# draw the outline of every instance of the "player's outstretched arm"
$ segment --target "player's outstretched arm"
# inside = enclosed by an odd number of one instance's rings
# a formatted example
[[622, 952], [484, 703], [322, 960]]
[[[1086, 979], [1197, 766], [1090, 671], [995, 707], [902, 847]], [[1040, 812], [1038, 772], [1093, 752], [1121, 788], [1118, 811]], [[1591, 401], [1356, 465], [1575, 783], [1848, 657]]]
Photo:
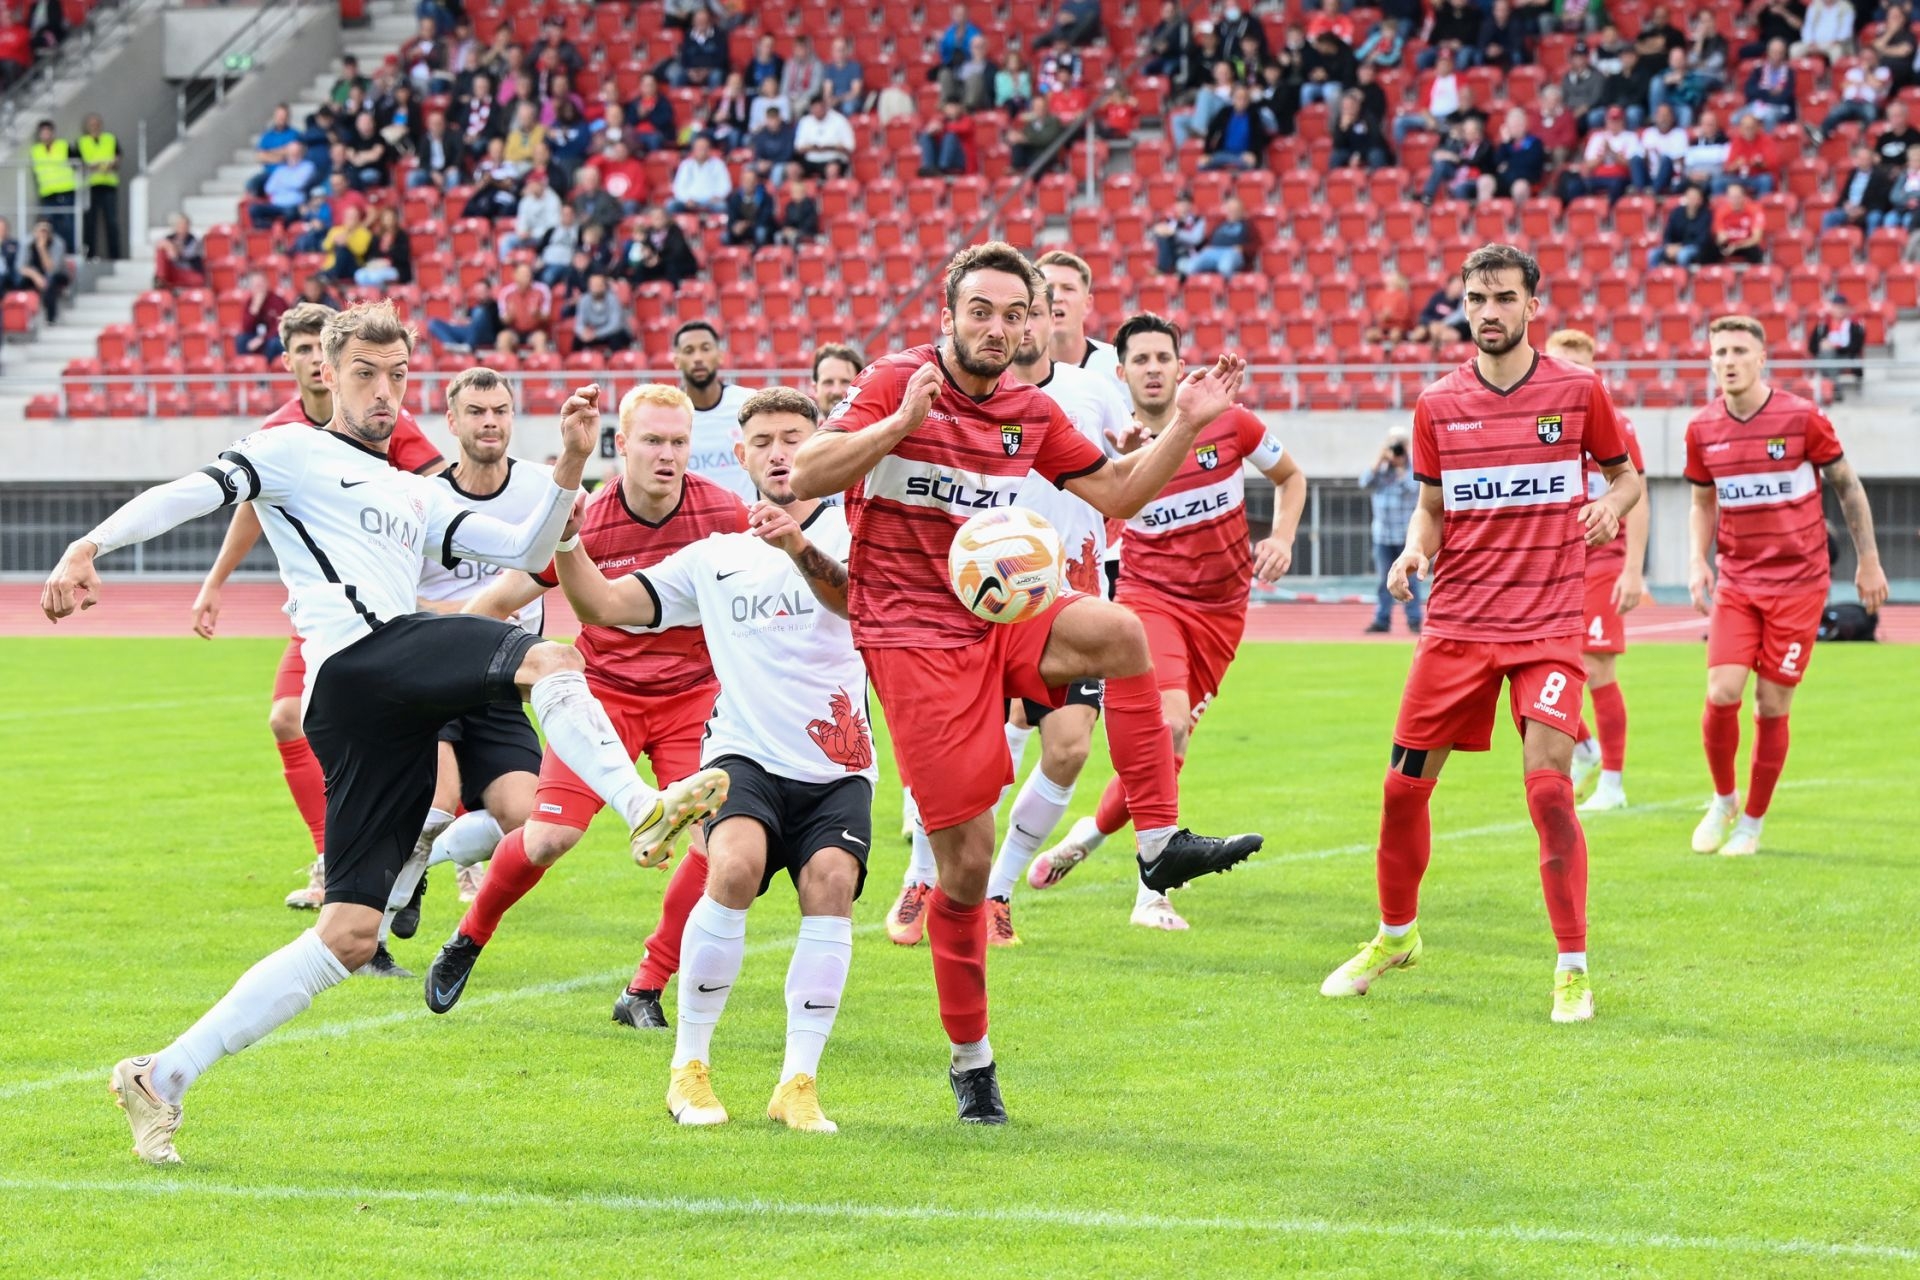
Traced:
[[1294, 542], [1307, 497], [1307, 478], [1290, 453], [1283, 453], [1278, 463], [1262, 473], [1276, 486], [1276, 504], [1272, 532], [1254, 548], [1254, 572], [1257, 579], [1265, 584], [1275, 582], [1290, 570]]
[[1823, 468], [1822, 475], [1837, 497], [1855, 549], [1857, 561], [1855, 583], [1861, 604], [1874, 613], [1887, 599], [1889, 592], [1888, 582], [1880, 561], [1870, 507], [1862, 485], [1848, 460], [1842, 457]]
[[458, 611], [506, 620], [545, 593], [547, 588], [526, 571], [511, 571], [500, 575], [494, 582], [467, 600]]
[[845, 565], [807, 540], [800, 526], [784, 508], [764, 500], [754, 504], [749, 513], [749, 533], [787, 554], [807, 581], [809, 588], [825, 609], [842, 618], [848, 618], [847, 590], [848, 576]]
[[154, 538], [188, 521], [210, 513], [239, 498], [230, 475], [213, 467], [147, 490], [127, 502], [87, 534], [70, 544], [44, 584], [41, 603], [44, 614], [53, 622], [98, 603], [101, 583], [94, 562], [99, 555]]
[[577, 547], [558, 552], [554, 561], [560, 584], [577, 618], [586, 625], [652, 627], [658, 622], [659, 612], [652, 588], [638, 575], [626, 574], [611, 583], [588, 554]]
[[1713, 485], [1695, 482], [1689, 514], [1689, 587], [1690, 599], [1697, 612], [1706, 615], [1711, 612], [1714, 578], [1711, 559], [1715, 542], [1715, 531], [1718, 520], [1717, 491]]
[[1199, 431], [1233, 405], [1244, 376], [1244, 363], [1236, 354], [1223, 354], [1215, 364], [1186, 375], [1176, 393], [1176, 411], [1171, 421], [1152, 443], [1093, 472], [1067, 481], [1064, 487], [1110, 518], [1125, 519], [1135, 515], [1163, 490], [1191, 448]]
[[257, 514], [250, 504], [243, 503], [236, 508], [216, 558], [197, 594], [192, 607], [193, 631], [203, 638], [212, 638], [216, 630], [222, 588], [245, 557], [257, 543], [262, 531]]
[[1418, 503], [1410, 518], [1406, 546], [1389, 570], [1387, 584], [1390, 594], [1397, 600], [1405, 602], [1413, 598], [1408, 578], [1428, 579], [1431, 559], [1439, 550], [1444, 509], [1441, 490], [1438, 485], [1422, 482]]
[[917, 368], [906, 383], [899, 408], [888, 416], [858, 430], [824, 429], [809, 437], [795, 454], [789, 483], [800, 500], [817, 499], [845, 491], [861, 481], [895, 446], [922, 425], [941, 389], [942, 375], [937, 362], [929, 362]]

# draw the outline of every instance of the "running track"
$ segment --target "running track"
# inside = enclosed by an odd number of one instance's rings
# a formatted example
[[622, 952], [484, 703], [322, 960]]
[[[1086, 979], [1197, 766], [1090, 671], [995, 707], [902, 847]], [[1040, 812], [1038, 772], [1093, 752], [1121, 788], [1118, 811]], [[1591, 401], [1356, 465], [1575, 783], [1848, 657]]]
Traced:
[[[184, 582], [117, 582], [108, 578], [101, 607], [50, 626], [38, 608], [39, 584], [28, 582], [0, 582], [0, 636], [90, 635], [124, 637], [189, 636], [189, 611], [197, 586]], [[1390, 637], [1362, 635], [1373, 608], [1366, 603], [1279, 603], [1258, 605], [1250, 611], [1246, 639], [1257, 641], [1342, 641], [1403, 644], [1407, 639], [1399, 621]], [[225, 636], [275, 637], [290, 634], [287, 620], [279, 610], [286, 596], [279, 582], [234, 584], [225, 590], [218, 634]], [[1633, 641], [1699, 643], [1705, 636], [1705, 621], [1684, 605], [1646, 605], [1629, 616], [1627, 634]], [[1901, 605], [1884, 609], [1879, 635], [1883, 641], [1920, 643], [1920, 605]], [[548, 595], [548, 631], [556, 636], [571, 636], [579, 630], [560, 591]]]

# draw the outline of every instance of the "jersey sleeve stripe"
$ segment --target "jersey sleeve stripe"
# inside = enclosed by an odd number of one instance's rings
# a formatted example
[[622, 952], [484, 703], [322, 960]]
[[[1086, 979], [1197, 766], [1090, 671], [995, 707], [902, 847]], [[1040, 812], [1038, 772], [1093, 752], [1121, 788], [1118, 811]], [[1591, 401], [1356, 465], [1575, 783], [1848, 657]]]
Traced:
[[453, 549], [454, 537], [461, 524], [472, 514], [471, 510], [462, 510], [449, 522], [444, 535], [440, 560], [443, 567], [452, 571], [460, 561], [460, 557], [456, 556]]
[[1437, 486], [1442, 482], [1436, 477], [1424, 474], [1416, 471], [1414, 474], [1414, 478], [1421, 483], [1429, 485]]
[[242, 454], [234, 450], [227, 450], [218, 455], [221, 460], [230, 462], [241, 468], [248, 475], [251, 491], [243, 501], [250, 501], [259, 496], [262, 487], [259, 475], [252, 463]]
[[324, 578], [329, 582], [343, 587], [344, 595], [366, 622], [370, 630], [378, 629], [383, 622], [358, 599], [356, 588], [351, 584], [343, 583], [329, 558], [313, 538], [302, 522], [283, 507], [276, 506], [274, 510], [283, 517], [299, 537], [313, 557]]
[[232, 472], [209, 464], [200, 468], [200, 473], [212, 479], [220, 486], [222, 493], [222, 506], [235, 506], [242, 500]]
[[1605, 459], [1596, 459], [1596, 465], [1603, 468], [1618, 466], [1625, 464], [1630, 460], [1629, 455], [1623, 454], [1615, 458]]
[[1097, 472], [1107, 465], [1107, 458], [1101, 457], [1096, 459], [1088, 466], [1072, 471], [1064, 473], [1055, 478], [1053, 482], [1056, 488], [1063, 488], [1068, 481], [1090, 475]]
[[646, 590], [654, 609], [656, 626], [664, 616], [664, 612], [658, 592], [643, 570], [635, 571], [632, 575], [642, 586]]

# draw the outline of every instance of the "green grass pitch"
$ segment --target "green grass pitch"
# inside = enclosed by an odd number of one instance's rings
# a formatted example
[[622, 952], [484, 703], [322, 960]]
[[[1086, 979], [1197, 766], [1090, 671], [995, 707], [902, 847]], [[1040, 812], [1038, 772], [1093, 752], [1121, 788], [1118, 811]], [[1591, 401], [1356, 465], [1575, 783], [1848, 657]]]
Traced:
[[[508, 918], [453, 1015], [428, 1016], [417, 984], [352, 980], [270, 1040], [216, 1067], [189, 1095], [179, 1170], [139, 1166], [104, 1086], [116, 1058], [159, 1048], [307, 920], [278, 905], [309, 857], [263, 723], [278, 641], [0, 640], [0, 1277], [852, 1275], [1822, 1276], [1920, 1271], [1916, 971], [1906, 937], [1920, 913], [1912, 784], [1917, 649], [1824, 645], [1795, 707], [1793, 751], [1759, 858], [1731, 862], [1686, 851], [1706, 782], [1697, 744], [1702, 662], [1696, 646], [1641, 646], [1621, 666], [1633, 718], [1628, 783], [1637, 811], [1590, 819], [1595, 1023], [1549, 1024], [1552, 954], [1511, 731], [1489, 756], [1456, 756], [1435, 799], [1436, 849], [1423, 904], [1426, 962], [1355, 1001], [1322, 1000], [1316, 984], [1374, 928], [1370, 848], [1405, 647], [1250, 645], [1196, 738], [1182, 808], [1203, 831], [1265, 830], [1268, 848], [1246, 868], [1178, 895], [1194, 930], [1166, 936], [1129, 927], [1131, 860], [1110, 846], [1056, 890], [1015, 898], [1022, 948], [992, 953], [993, 1037], [1014, 1125], [996, 1132], [955, 1125], [926, 950], [890, 947], [880, 926], [903, 865], [897, 788], [880, 787], [875, 868], [857, 913], [856, 961], [821, 1086], [839, 1136], [795, 1136], [764, 1120], [784, 1037], [781, 987], [796, 910], [784, 880], [753, 911], [746, 967], [715, 1041], [715, 1084], [736, 1120], [722, 1131], [679, 1132], [662, 1106], [671, 1041], [614, 1026], [608, 1010], [655, 919], [664, 877], [635, 869], [606, 821]], [[456, 917], [453, 878], [439, 870], [403, 964], [421, 969]], [[1074, 807], [1087, 813], [1108, 773], [1099, 748]]]

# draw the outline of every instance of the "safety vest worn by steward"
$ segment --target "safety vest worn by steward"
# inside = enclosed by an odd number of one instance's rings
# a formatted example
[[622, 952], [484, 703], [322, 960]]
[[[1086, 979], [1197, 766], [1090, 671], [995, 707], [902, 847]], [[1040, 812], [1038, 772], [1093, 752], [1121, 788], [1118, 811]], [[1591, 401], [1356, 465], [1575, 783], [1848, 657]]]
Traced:
[[49, 144], [34, 143], [29, 150], [39, 197], [45, 197], [74, 193], [77, 185], [71, 165], [69, 144], [64, 139], [57, 139]]
[[[83, 134], [77, 139], [82, 161], [89, 166], [109, 162], [117, 159], [117, 140], [112, 133], [103, 131], [96, 139]], [[112, 170], [96, 173], [89, 170], [87, 179], [89, 187], [118, 187], [117, 172]]]

